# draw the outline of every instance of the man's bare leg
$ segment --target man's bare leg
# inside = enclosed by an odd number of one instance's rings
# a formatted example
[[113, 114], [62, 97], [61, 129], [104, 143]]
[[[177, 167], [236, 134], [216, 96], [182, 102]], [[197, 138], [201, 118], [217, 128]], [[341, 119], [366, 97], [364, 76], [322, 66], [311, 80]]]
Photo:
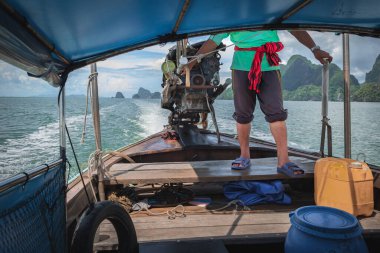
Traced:
[[[285, 121], [279, 121], [271, 123], [270, 122], [270, 127], [271, 131], [276, 143], [277, 149], [278, 165], [276, 166], [281, 167], [285, 164], [285, 163], [290, 162], [288, 155], [287, 134], [287, 130]], [[303, 174], [303, 171], [302, 171], [296, 170], [298, 171], [294, 171], [294, 174]]]
[[251, 127], [251, 123], [245, 124], [236, 123], [238, 138], [238, 139], [240, 146], [241, 154], [240, 156], [244, 158], [250, 158], [249, 139]]
[[275, 141], [277, 148], [278, 165], [276, 166], [280, 167], [284, 165], [285, 163], [289, 162], [288, 152], [287, 137], [287, 130], [285, 121], [278, 121], [270, 123], [270, 129]]

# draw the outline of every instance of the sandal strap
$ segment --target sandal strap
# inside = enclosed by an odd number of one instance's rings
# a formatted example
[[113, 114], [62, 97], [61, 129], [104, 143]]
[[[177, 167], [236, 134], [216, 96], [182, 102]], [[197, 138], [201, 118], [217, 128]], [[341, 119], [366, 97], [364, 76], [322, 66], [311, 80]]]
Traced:
[[232, 163], [233, 164], [245, 165], [249, 164], [250, 160], [250, 159], [242, 157], [238, 157], [240, 158], [236, 158]]
[[292, 162], [289, 162], [284, 165], [287, 169], [289, 169], [293, 171], [303, 171], [303, 169], [302, 169], [296, 164]]

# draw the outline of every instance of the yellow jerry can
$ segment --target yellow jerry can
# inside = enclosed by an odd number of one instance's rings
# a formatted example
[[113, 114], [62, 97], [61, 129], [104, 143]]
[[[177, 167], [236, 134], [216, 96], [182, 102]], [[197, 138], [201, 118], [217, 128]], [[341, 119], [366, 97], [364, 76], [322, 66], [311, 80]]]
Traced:
[[374, 208], [373, 185], [373, 177], [372, 172], [366, 163], [346, 158], [333, 158], [330, 157], [317, 160], [314, 172], [314, 198], [317, 205], [333, 207], [343, 210], [356, 216], [362, 215], [365, 216], [370, 216], [372, 213]]

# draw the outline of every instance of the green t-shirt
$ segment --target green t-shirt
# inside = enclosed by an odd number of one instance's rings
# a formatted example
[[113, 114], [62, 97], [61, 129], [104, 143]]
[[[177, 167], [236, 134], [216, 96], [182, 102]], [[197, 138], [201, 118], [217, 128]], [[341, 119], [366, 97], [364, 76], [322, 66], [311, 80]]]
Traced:
[[[276, 31], [237, 31], [239, 32], [223, 33], [219, 34], [210, 36], [209, 40], [210, 39], [214, 41], [218, 46], [223, 39], [229, 36], [232, 42], [237, 46], [241, 48], [259, 47], [263, 45], [268, 42], [279, 42], [279, 38]], [[255, 51], [235, 51], [234, 54], [231, 69], [248, 71], [250, 70], [255, 53]], [[270, 66], [268, 62], [265, 53], [261, 65], [263, 71], [279, 70], [281, 68], [278, 66]]]

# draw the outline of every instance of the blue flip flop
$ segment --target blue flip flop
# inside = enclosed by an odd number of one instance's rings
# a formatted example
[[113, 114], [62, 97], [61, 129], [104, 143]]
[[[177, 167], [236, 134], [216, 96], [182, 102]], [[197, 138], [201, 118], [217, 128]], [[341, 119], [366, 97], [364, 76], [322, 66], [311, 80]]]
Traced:
[[[290, 177], [300, 177], [304, 176], [304, 170], [302, 169], [296, 164], [292, 162], [287, 162], [281, 167], [277, 167], [277, 172], [280, 173], [284, 174]], [[299, 174], [295, 174], [296, 171], [301, 171], [303, 172]]]
[[251, 164], [250, 163], [250, 159], [248, 158], [238, 157], [240, 158], [236, 158], [232, 163], [231, 168], [233, 170], [244, 170], [249, 168]]

